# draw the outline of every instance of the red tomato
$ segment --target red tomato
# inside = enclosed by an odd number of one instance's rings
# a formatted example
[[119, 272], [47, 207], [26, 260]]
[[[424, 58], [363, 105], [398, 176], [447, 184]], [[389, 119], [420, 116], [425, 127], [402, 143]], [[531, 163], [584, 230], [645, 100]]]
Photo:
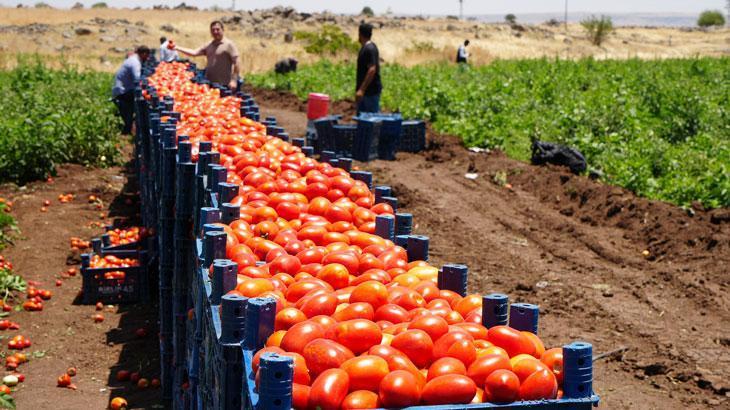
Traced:
[[349, 273], [354, 275], [359, 273], [359, 260], [358, 256], [354, 252], [347, 250], [338, 251], [327, 254], [323, 259], [321, 263], [325, 265], [330, 264], [338, 264], [344, 267]]
[[562, 385], [563, 379], [563, 353], [562, 348], [552, 348], [544, 352], [540, 359], [555, 375], [559, 385]]
[[344, 400], [340, 408], [344, 410], [355, 409], [375, 409], [380, 407], [380, 404], [378, 394], [374, 392], [365, 390], [357, 390], [347, 395]]
[[449, 357], [445, 357], [437, 360], [432, 363], [428, 370], [427, 379], [429, 381], [436, 377], [451, 374], [466, 375], [466, 368], [460, 360]]
[[510, 357], [520, 354], [526, 354], [533, 355], [535, 351], [535, 347], [531, 341], [519, 331], [507, 326], [494, 326], [488, 330], [488, 341], [506, 350]]
[[433, 342], [428, 334], [422, 330], [415, 329], [413, 330], [408, 330], [397, 335], [392, 340], [391, 345], [405, 354], [414, 364], [420, 368], [426, 367], [431, 363], [433, 355]]
[[520, 384], [519, 378], [511, 371], [503, 369], [498, 369], [493, 372], [487, 377], [485, 382], [484, 397], [485, 401], [501, 404], [506, 404], [517, 400], [519, 394]]
[[349, 285], [349, 274], [348, 270], [344, 265], [337, 263], [327, 263], [327, 256], [324, 261], [325, 265], [317, 274], [317, 278], [326, 282], [336, 290], [343, 288]]
[[292, 388], [292, 407], [295, 409], [307, 409], [309, 400], [311, 386], [293, 383]]
[[544, 369], [536, 372], [529, 376], [521, 385], [519, 391], [519, 398], [522, 400], [531, 400], [552, 399], [556, 398], [558, 388], [557, 381], [553, 373], [549, 369]]
[[354, 357], [353, 353], [348, 349], [340, 344], [331, 340], [321, 338], [315, 339], [308, 343], [304, 348], [302, 354], [312, 375], [316, 376], [328, 369], [334, 368], [338, 368], [346, 361]]
[[537, 359], [531, 358], [527, 358], [516, 362], [518, 363], [513, 364], [513, 371], [518, 377], [521, 383], [522, 383], [531, 375], [537, 371], [543, 370], [549, 368], [547, 366]]
[[312, 408], [319, 408], [322, 410], [338, 410], [347, 395], [349, 388], [349, 376], [344, 370], [338, 369], [330, 369], [325, 371], [316, 378], [311, 386], [309, 400], [309, 406]]
[[414, 319], [408, 326], [408, 329], [419, 329], [425, 331], [430, 336], [431, 340], [437, 340], [449, 331], [449, 325], [444, 319], [437, 316], [429, 315], [425, 315]]
[[306, 315], [299, 310], [293, 307], [289, 307], [283, 309], [276, 314], [275, 319], [275, 330], [287, 330], [297, 323], [305, 321], [307, 319]]
[[469, 404], [475, 396], [477, 387], [473, 380], [466, 376], [462, 375], [449, 374], [437, 377], [426, 383], [423, 389], [421, 399], [424, 404], [428, 405], [451, 404]]
[[348, 373], [350, 382], [350, 390], [368, 390], [373, 392], [377, 392], [381, 381], [389, 372], [389, 368], [386, 360], [378, 356], [372, 355], [364, 355], [352, 358], [343, 363], [340, 367]]
[[328, 337], [338, 342], [351, 350], [357, 355], [361, 354], [369, 349], [373, 346], [379, 344], [382, 339], [382, 332], [377, 324], [372, 321], [364, 319], [354, 319], [339, 323], [329, 329], [327, 333]]
[[323, 293], [325, 294], [314, 295], [310, 297], [305, 296], [302, 300], [302, 304], [300, 310], [304, 314], [309, 318], [320, 315], [331, 315], [335, 312], [337, 305], [337, 297], [331, 293]]
[[458, 328], [454, 328], [440, 338], [435, 341], [434, 345], [433, 354], [436, 359], [449, 356], [449, 350], [453, 344], [460, 340], [467, 340], [473, 342], [473, 338], [470, 333], [465, 330]]
[[421, 397], [421, 388], [416, 378], [412, 373], [402, 370], [396, 370], [391, 372], [382, 379], [379, 388], [379, 398], [382, 406], [388, 408], [395, 408], [411, 406], [418, 404]]
[[511, 370], [509, 359], [497, 354], [488, 354], [477, 359], [467, 368], [467, 375], [478, 385], [483, 386], [486, 379], [493, 371], [500, 369]]
[[387, 303], [388, 295], [387, 288], [381, 282], [375, 281], [367, 281], [356, 286], [351, 293], [349, 301], [351, 303], [361, 302], [368, 303], [376, 310]]
[[367, 303], [357, 302], [359, 303], [352, 303], [337, 311], [332, 315], [333, 319], [339, 322], [344, 321], [355, 319], [366, 319], [372, 321], [374, 320], [375, 313], [371, 305]]
[[544, 344], [538, 336], [531, 332], [526, 331], [522, 331], [523, 336], [527, 337], [531, 342], [535, 348], [535, 352], [533, 354], [534, 358], [535, 356], [539, 360], [545, 351]]
[[464, 339], [455, 342], [451, 345], [447, 351], [446, 356], [455, 358], [461, 361], [467, 366], [474, 362], [476, 358], [476, 349], [472, 341]]
[[311, 321], [305, 321], [293, 325], [283, 336], [280, 347], [286, 351], [293, 352], [302, 353], [305, 345], [315, 339], [324, 337], [325, 329], [321, 324]]
[[376, 310], [375, 315], [375, 320], [386, 320], [390, 322], [395, 324], [404, 322], [408, 320], [408, 312], [403, 308], [397, 305], [393, 304], [385, 304]]

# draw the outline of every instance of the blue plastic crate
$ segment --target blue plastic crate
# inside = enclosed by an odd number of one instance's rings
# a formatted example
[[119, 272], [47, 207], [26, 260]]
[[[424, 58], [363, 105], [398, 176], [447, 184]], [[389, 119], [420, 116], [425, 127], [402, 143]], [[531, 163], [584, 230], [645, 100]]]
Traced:
[[350, 156], [352, 152], [357, 131], [356, 125], [352, 124], [337, 124], [332, 126], [333, 138], [334, 145], [328, 148], [334, 151], [336, 156]]
[[357, 129], [352, 150], [352, 158], [359, 161], [364, 162], [370, 161], [378, 158], [378, 149], [382, 122], [378, 120], [361, 118], [357, 122]]
[[[106, 304], [123, 304], [145, 302], [149, 300], [149, 281], [147, 265], [146, 252], [142, 251], [113, 251], [105, 254], [114, 254], [119, 257], [133, 257], [139, 260], [139, 266], [114, 268], [92, 268], [87, 265], [91, 255], [89, 254], [82, 255], [82, 265], [81, 269], [82, 279], [82, 294], [81, 303], [86, 304], [95, 304], [99, 302]], [[124, 272], [124, 278], [106, 278], [105, 274], [113, 272]]]
[[333, 127], [337, 122], [337, 120], [330, 117], [324, 117], [314, 121], [314, 126], [316, 133], [316, 139], [312, 140], [315, 152], [316, 153], [326, 150], [334, 150], [335, 145], [334, 140], [335, 137]]
[[386, 160], [394, 160], [396, 151], [399, 145], [402, 133], [402, 127], [403, 119], [401, 113], [384, 114], [386, 113], [362, 113], [354, 119], [369, 119], [378, 120], [382, 122], [378, 147], [378, 158]]
[[410, 152], [414, 153], [419, 152], [424, 150], [426, 145], [426, 131], [425, 122], [419, 120], [415, 121], [403, 121], [402, 126], [402, 131], [400, 140], [398, 144], [398, 151]]

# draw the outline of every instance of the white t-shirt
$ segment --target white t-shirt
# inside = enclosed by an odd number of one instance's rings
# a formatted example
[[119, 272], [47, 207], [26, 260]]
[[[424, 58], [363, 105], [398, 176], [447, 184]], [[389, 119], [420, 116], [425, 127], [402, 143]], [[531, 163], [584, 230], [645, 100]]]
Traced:
[[458, 54], [459, 58], [466, 60], [468, 58], [468, 54], [466, 50], [466, 48], [463, 44], [459, 46], [458, 50]]
[[178, 58], [178, 54], [176, 50], [168, 49], [169, 40], [166, 40], [160, 47], [159, 60], [165, 62], [169, 62], [174, 60]]

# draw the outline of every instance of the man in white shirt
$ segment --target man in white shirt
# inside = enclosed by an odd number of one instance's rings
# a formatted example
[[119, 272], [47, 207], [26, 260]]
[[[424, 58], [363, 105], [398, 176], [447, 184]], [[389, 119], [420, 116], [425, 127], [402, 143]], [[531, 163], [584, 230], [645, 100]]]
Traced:
[[146, 61], [150, 55], [150, 49], [145, 46], [140, 46], [130, 55], [126, 59], [116, 73], [112, 90], [112, 97], [119, 110], [120, 115], [124, 122], [122, 134], [128, 135], [131, 134], [134, 115], [134, 90], [140, 82], [142, 63]]
[[176, 60], [178, 57], [177, 51], [168, 47], [170, 42], [166, 37], [161, 37], [160, 39], [161, 47], [160, 45], [159, 61], [164, 62], [168, 62]]
[[459, 63], [464, 63], [464, 64], [468, 63], [468, 57], [469, 55], [465, 48], [470, 44], [469, 39], [465, 40], [463, 44], [459, 46], [457, 53], [456, 62]]

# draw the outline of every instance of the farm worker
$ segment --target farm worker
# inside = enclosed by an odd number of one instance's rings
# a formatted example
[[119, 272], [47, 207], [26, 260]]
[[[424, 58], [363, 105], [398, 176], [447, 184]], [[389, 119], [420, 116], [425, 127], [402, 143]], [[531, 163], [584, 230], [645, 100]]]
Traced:
[[362, 22], [359, 27], [359, 41], [361, 45], [357, 61], [356, 88], [356, 93], [357, 113], [366, 112], [380, 112], [380, 97], [382, 89], [380, 70], [379, 52], [377, 46], [371, 41], [373, 25]]
[[131, 134], [134, 115], [134, 90], [139, 83], [141, 74], [142, 63], [148, 59], [150, 55], [150, 49], [145, 46], [140, 46], [130, 55], [125, 60], [115, 74], [115, 78], [112, 93], [113, 100], [117, 106], [124, 123], [122, 134], [128, 135]]
[[159, 39], [161, 44], [160, 47], [159, 60], [162, 62], [169, 62], [173, 61], [178, 58], [178, 53], [173, 49], [169, 48], [170, 40], [163, 36]]
[[468, 52], [466, 51], [466, 47], [470, 44], [469, 39], [465, 40], [463, 44], [459, 46], [457, 53], [456, 60], [457, 63], [464, 63], [464, 64], [468, 63]]
[[212, 83], [217, 83], [228, 87], [233, 90], [237, 88], [239, 73], [239, 54], [237, 49], [233, 42], [224, 37], [224, 27], [222, 22], [218, 21], [213, 21], [210, 25], [210, 33], [214, 40], [196, 50], [179, 47], [174, 48], [186, 55], [195, 56], [200, 56], [205, 55], [207, 59], [207, 65], [205, 71], [206, 78]]

